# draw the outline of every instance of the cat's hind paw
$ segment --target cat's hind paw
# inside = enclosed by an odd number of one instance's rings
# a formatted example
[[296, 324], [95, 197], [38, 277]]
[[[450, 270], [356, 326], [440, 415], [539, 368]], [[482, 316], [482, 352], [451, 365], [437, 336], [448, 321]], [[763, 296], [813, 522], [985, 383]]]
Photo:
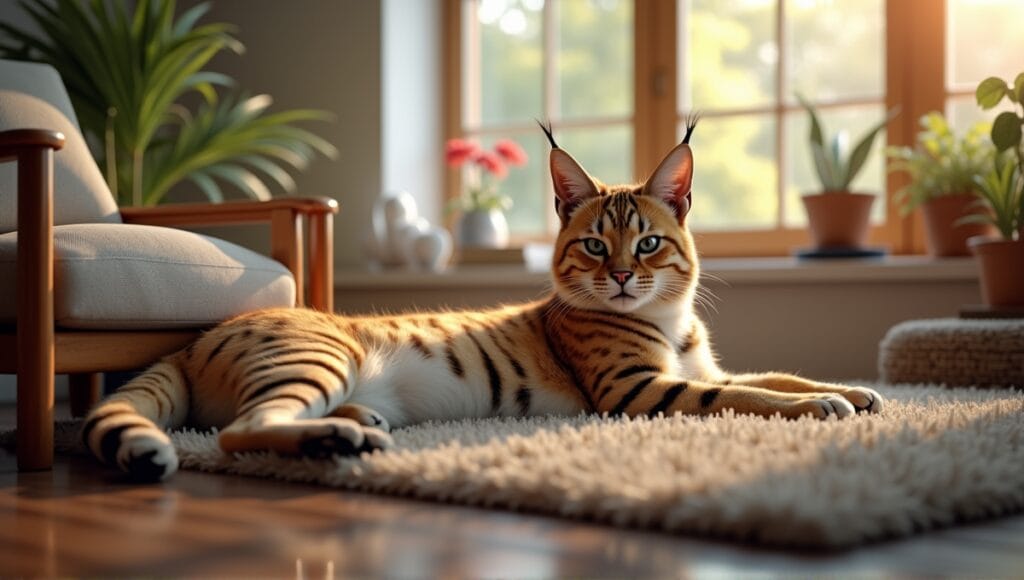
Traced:
[[363, 426], [350, 419], [337, 418], [324, 420], [314, 428], [306, 430], [298, 443], [299, 453], [304, 456], [315, 458], [325, 458], [336, 455], [341, 456], [354, 456], [377, 450], [385, 450], [393, 446], [393, 440], [389, 434], [377, 428]]
[[119, 468], [127, 473], [134, 480], [147, 483], [160, 481], [167, 478], [177, 471], [178, 465], [178, 458], [175, 450], [169, 439], [164, 433], [157, 430], [143, 427], [136, 427], [137, 433], [127, 433], [122, 438], [116, 457], [116, 461]]
[[390, 426], [387, 420], [378, 412], [372, 409], [362, 405], [352, 403], [342, 405], [329, 414], [330, 416], [347, 418], [355, 421], [361, 425], [378, 429], [385, 432], [390, 432]]

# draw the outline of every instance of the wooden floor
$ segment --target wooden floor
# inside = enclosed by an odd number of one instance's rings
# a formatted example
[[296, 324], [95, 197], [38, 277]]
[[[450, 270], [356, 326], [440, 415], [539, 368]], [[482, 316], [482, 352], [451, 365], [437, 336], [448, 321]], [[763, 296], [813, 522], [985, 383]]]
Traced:
[[85, 458], [59, 457], [54, 472], [18, 474], [13, 456], [0, 452], [0, 576], [194, 576], [297, 577], [363, 577], [666, 577], [760, 575], [901, 576], [1024, 577], [1024, 515], [960, 527], [840, 553], [795, 553], [527, 515], [335, 491], [325, 488], [238, 477], [181, 472], [168, 485], [130, 485]]

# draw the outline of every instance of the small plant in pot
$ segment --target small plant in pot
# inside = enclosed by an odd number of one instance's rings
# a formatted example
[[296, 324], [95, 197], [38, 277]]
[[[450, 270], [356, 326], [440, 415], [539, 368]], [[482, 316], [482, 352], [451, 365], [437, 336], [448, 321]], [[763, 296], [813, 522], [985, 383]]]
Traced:
[[870, 129], [850, 151], [848, 133], [840, 130], [826, 145], [821, 122], [813, 105], [802, 96], [796, 96], [809, 115], [811, 127], [809, 138], [814, 166], [822, 188], [820, 193], [803, 195], [802, 199], [807, 213], [812, 239], [818, 249], [848, 248], [853, 249], [862, 248], [867, 237], [871, 207], [875, 198], [874, 194], [854, 192], [851, 188], [852, 183], [866, 163], [876, 136], [896, 114], [896, 110], [890, 111], [882, 121]]
[[508, 245], [509, 235], [507, 222], [503, 213], [512, 207], [512, 199], [498, 191], [499, 184], [508, 175], [508, 166], [522, 166], [528, 161], [527, 155], [517, 143], [508, 139], [498, 140], [491, 151], [483, 149], [474, 141], [456, 138], [447, 141], [445, 154], [446, 162], [450, 167], [457, 168], [469, 164], [477, 169], [476, 175], [469, 176], [472, 181], [463, 194], [450, 202], [448, 210], [462, 212], [457, 229], [457, 238], [461, 248], [503, 248]]
[[968, 222], [989, 222], [999, 231], [999, 236], [981, 236], [969, 239], [969, 245], [980, 264], [982, 292], [985, 303], [991, 307], [1024, 307], [1024, 150], [1022, 146], [1022, 128], [1024, 117], [1024, 73], [1019, 73], [1011, 86], [1000, 78], [990, 77], [981, 82], [976, 91], [976, 101], [985, 111], [994, 108], [1005, 98], [1013, 104], [1013, 110], [1001, 112], [992, 122], [991, 139], [999, 155], [992, 170], [977, 179], [980, 212], [964, 219]]
[[889, 147], [886, 152], [892, 161], [889, 171], [908, 173], [911, 183], [896, 193], [896, 200], [905, 216], [920, 206], [924, 218], [925, 230], [930, 254], [937, 257], [970, 255], [967, 244], [969, 237], [993, 234], [995, 230], [990, 224], [975, 220], [959, 221], [973, 212], [977, 196], [976, 178], [988, 172], [992, 166], [995, 150], [989, 138], [990, 123], [979, 122], [970, 127], [963, 137], [957, 137], [941, 113], [933, 111], [921, 117], [920, 122], [922, 129], [917, 135], [915, 147]]
[[1021, 128], [1024, 124], [1024, 73], [1017, 75], [1013, 85], [992, 76], [982, 81], [975, 93], [979, 106], [986, 111], [995, 108], [1004, 97], [1012, 103], [1013, 110], [999, 113], [992, 122], [991, 135], [998, 156], [991, 170], [976, 179], [980, 210], [976, 215], [968, 217], [965, 221], [986, 221], [995, 226], [999, 236], [983, 236], [970, 239], [969, 244], [981, 267], [981, 289], [986, 305], [998, 307], [1024, 307], [1024, 149], [1021, 142]]

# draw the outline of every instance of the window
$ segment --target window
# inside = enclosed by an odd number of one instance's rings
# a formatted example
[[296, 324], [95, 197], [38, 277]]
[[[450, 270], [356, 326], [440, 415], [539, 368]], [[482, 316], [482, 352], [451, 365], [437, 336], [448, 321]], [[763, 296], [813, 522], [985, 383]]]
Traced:
[[[946, 111], [954, 126], [961, 132], [977, 121], [991, 121], [995, 116], [992, 111], [982, 111], [974, 100], [974, 89], [984, 78], [995, 76], [1012, 81], [1024, 68], [1024, 62], [1020, 57], [1024, 52], [1024, 7], [1019, 0], [947, 0], [946, 80], [945, 87]], [[1009, 109], [1009, 104], [1004, 102], [1002, 109]]]
[[[534, 120], [550, 119], [558, 129], [559, 142], [596, 175], [611, 181], [632, 180], [633, 120], [633, 1], [610, 0], [555, 2], [540, 0], [462, 0], [461, 110], [459, 114], [459, 133], [489, 147], [497, 138], [512, 137], [524, 147], [532, 161], [525, 169], [512, 171], [501, 189], [514, 199], [514, 207], [507, 213], [511, 230], [521, 238], [546, 237], [557, 227], [546, 163], [548, 144]], [[479, 178], [469, 165], [459, 177], [465, 181]]]
[[[818, 188], [807, 144], [808, 122], [794, 95], [799, 92], [816, 104], [829, 134], [845, 128], [853, 141], [896, 105], [902, 112], [876, 140], [871, 159], [853, 185], [855, 189], [883, 194], [874, 207], [872, 241], [902, 253], [924, 250], [917, 218], [901, 217], [888, 194], [903, 186], [902, 176], [885, 174], [884, 145], [913, 143], [921, 114], [945, 107], [957, 127], [990, 116], [974, 106], [973, 87], [991, 73], [1008, 77], [1019, 72], [1014, 57], [1024, 52], [1024, 11], [1012, 0], [448, 0], [446, 23], [460, 32], [448, 47], [449, 87], [448, 133], [488, 141], [508, 135], [524, 143], [534, 162], [502, 187], [516, 199], [509, 223], [521, 239], [550, 236], [556, 228], [545, 161], [547, 148], [532, 119], [539, 116], [554, 120], [560, 143], [596, 175], [611, 182], [645, 177], [682, 135], [682, 118], [696, 109], [704, 116], [695, 140], [694, 208], [689, 221], [704, 255], [785, 255], [808, 242], [800, 195]], [[448, 191], [453, 196], [470, 174], [451, 175]]]

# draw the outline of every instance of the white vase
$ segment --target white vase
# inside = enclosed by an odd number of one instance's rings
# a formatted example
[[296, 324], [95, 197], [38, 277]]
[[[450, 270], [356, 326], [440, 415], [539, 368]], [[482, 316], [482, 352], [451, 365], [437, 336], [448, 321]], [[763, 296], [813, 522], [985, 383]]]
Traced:
[[375, 248], [377, 253], [375, 257], [383, 266], [397, 266], [403, 264], [404, 258], [399, 243], [399, 232], [404, 228], [417, 220], [418, 214], [415, 200], [408, 192], [400, 191], [391, 191], [378, 199], [373, 210], [371, 225], [373, 233], [376, 238]]
[[461, 247], [472, 248], [504, 248], [508, 246], [509, 236], [508, 224], [504, 215], [500, 210], [493, 209], [491, 210], [473, 210], [463, 213], [459, 223], [459, 242]]
[[413, 243], [413, 251], [416, 268], [439, 272], [443, 271], [447, 266], [452, 253], [452, 244], [450, 234], [443, 228], [435, 227], [419, 235]]

